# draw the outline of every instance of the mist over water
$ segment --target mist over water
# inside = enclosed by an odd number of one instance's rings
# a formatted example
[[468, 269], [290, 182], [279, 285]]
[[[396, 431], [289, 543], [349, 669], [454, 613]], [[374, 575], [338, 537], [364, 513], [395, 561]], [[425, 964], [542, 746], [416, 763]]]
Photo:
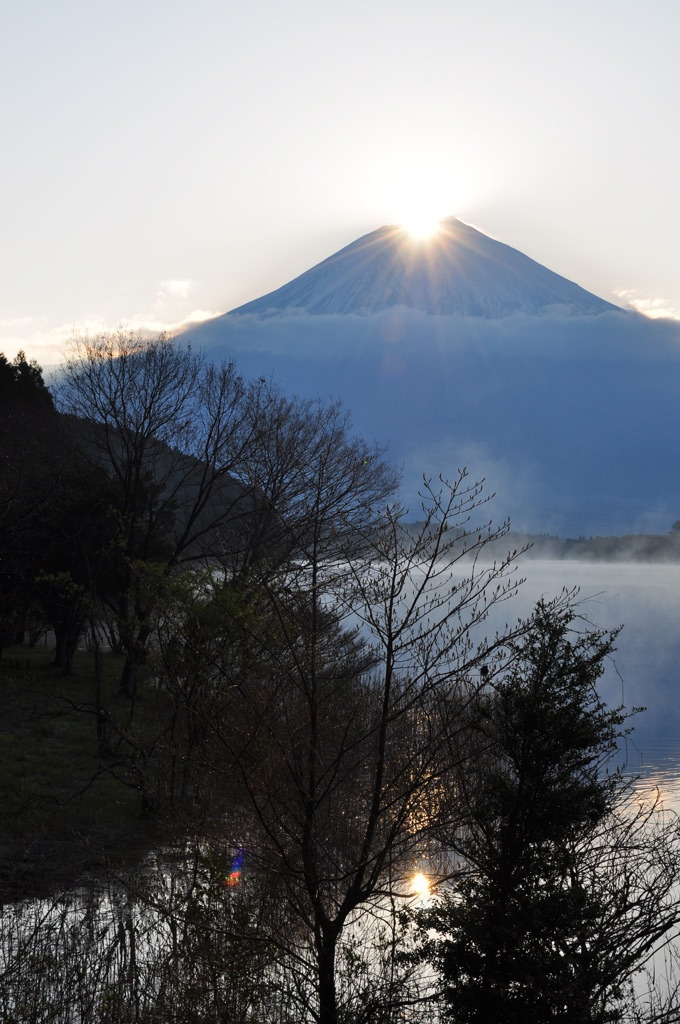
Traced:
[[611, 563], [526, 559], [520, 563], [520, 573], [526, 580], [515, 599], [495, 612], [490, 625], [501, 625], [500, 619], [513, 619], [530, 613], [536, 601], [543, 597], [548, 600], [565, 588], [578, 587], [578, 612], [592, 625], [606, 630], [623, 626], [616, 649], [598, 688], [610, 706], [624, 705], [628, 709], [643, 706], [647, 709], [634, 717], [634, 731], [622, 751], [628, 771], [642, 776], [641, 785], [659, 784], [663, 797], [680, 811], [680, 566], [676, 564]]
[[680, 464], [676, 440], [680, 391], [680, 323], [648, 319], [622, 311], [583, 316], [554, 313], [543, 316], [516, 315], [499, 318], [430, 315], [417, 310], [396, 307], [379, 313], [312, 316], [298, 310], [272, 317], [228, 315], [202, 325], [186, 335], [211, 361], [232, 356], [245, 377], [272, 377], [285, 391], [310, 398], [340, 398], [352, 415], [356, 433], [386, 449], [389, 460], [403, 470], [402, 497], [413, 519], [419, 518], [422, 475], [455, 479], [459, 468], [467, 465], [475, 479], [485, 476], [498, 496], [491, 513], [498, 522], [509, 516], [514, 529], [555, 533], [561, 536], [666, 533], [680, 513]]
[[[520, 557], [508, 580], [520, 583], [514, 595], [491, 606], [487, 620], [473, 627], [470, 637], [475, 645], [509, 629], [530, 616], [538, 600], [549, 602], [566, 591], [575, 613], [574, 629], [615, 631], [621, 627], [615, 648], [598, 683], [598, 692], [610, 707], [623, 709], [630, 714], [635, 708], [644, 708], [627, 723], [634, 731], [622, 743], [615, 762], [628, 774], [641, 777], [641, 787], [647, 788], [657, 781], [680, 814], [680, 563], [602, 562]], [[473, 564], [461, 560], [451, 571], [455, 580], [469, 576]], [[444, 587], [445, 581], [440, 576], [434, 585]], [[419, 581], [415, 573], [411, 580], [411, 588]], [[476, 573], [484, 571], [484, 565], [477, 565]], [[412, 589], [403, 598], [408, 601]]]

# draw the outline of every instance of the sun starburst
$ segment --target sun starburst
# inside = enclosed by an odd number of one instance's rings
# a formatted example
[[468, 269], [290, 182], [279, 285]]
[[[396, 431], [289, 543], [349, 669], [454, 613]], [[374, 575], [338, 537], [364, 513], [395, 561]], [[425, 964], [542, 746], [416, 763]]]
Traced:
[[441, 230], [441, 222], [433, 217], [426, 214], [415, 214], [401, 220], [401, 227], [412, 240], [420, 242], [425, 242], [430, 240], [436, 236]]

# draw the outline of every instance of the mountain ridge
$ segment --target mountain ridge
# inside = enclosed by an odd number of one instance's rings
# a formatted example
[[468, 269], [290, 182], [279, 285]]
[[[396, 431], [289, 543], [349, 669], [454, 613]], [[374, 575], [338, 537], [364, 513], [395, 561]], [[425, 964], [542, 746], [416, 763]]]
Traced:
[[557, 310], [586, 316], [620, 309], [508, 245], [492, 238], [452, 216], [440, 222], [438, 232], [426, 240], [414, 240], [400, 225], [387, 225], [360, 237], [279, 288], [230, 311], [226, 316], [257, 315], [267, 317], [293, 312], [320, 315], [379, 312], [400, 306], [434, 315], [461, 315], [494, 320], [519, 312], [542, 316]]
[[[665, 532], [680, 514], [680, 323], [649, 318], [611, 305], [586, 292], [588, 312], [565, 301], [547, 306], [544, 287], [526, 309], [514, 307], [503, 315], [467, 315], [459, 311], [436, 314], [402, 304], [369, 310], [357, 290], [357, 262], [392, 252], [397, 229], [383, 228], [344, 248], [306, 274], [294, 279], [310, 285], [308, 297], [288, 286], [191, 329], [182, 337], [204, 348], [208, 359], [233, 358], [244, 376], [271, 377], [286, 391], [311, 399], [340, 399], [351, 413], [356, 432], [386, 449], [389, 459], [402, 469], [402, 499], [417, 519], [422, 476], [454, 478], [462, 465], [476, 478], [485, 477], [495, 494], [493, 518], [510, 517], [515, 529], [571, 536]], [[536, 265], [564, 299], [583, 290], [504, 245], [462, 226], [459, 233], [481, 248], [488, 276], [529, 267], [531, 285]], [[324, 297], [328, 288], [329, 308], [346, 311], [321, 313], [313, 302]], [[523, 294], [515, 277], [508, 285], [513, 301]], [[389, 296], [389, 275], [378, 296]], [[422, 245], [419, 258], [422, 263], [429, 248]], [[285, 300], [299, 305], [276, 307]]]

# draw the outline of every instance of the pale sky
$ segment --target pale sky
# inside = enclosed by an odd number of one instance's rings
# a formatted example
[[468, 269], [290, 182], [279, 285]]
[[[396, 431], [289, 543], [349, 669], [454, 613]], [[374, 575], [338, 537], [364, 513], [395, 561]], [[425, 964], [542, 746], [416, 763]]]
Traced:
[[73, 331], [145, 326], [161, 329], [228, 310], [281, 285], [361, 235], [421, 210], [435, 217], [457, 216], [609, 300], [680, 316], [680, 4], [675, 0], [474, 0], [344, 0], [343, 4], [306, 0], [184, 0], [4, 0], [0, 17], [0, 49], [2, 158], [0, 162], [0, 350], [12, 357], [20, 347], [44, 364], [55, 363]]

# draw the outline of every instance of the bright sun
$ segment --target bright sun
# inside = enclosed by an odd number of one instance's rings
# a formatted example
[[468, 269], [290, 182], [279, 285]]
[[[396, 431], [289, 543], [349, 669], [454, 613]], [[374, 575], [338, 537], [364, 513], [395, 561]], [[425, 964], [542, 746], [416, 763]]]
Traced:
[[413, 215], [401, 220], [401, 228], [413, 239], [419, 241], [425, 241], [434, 237], [441, 229], [441, 222], [432, 216], [428, 215]]

